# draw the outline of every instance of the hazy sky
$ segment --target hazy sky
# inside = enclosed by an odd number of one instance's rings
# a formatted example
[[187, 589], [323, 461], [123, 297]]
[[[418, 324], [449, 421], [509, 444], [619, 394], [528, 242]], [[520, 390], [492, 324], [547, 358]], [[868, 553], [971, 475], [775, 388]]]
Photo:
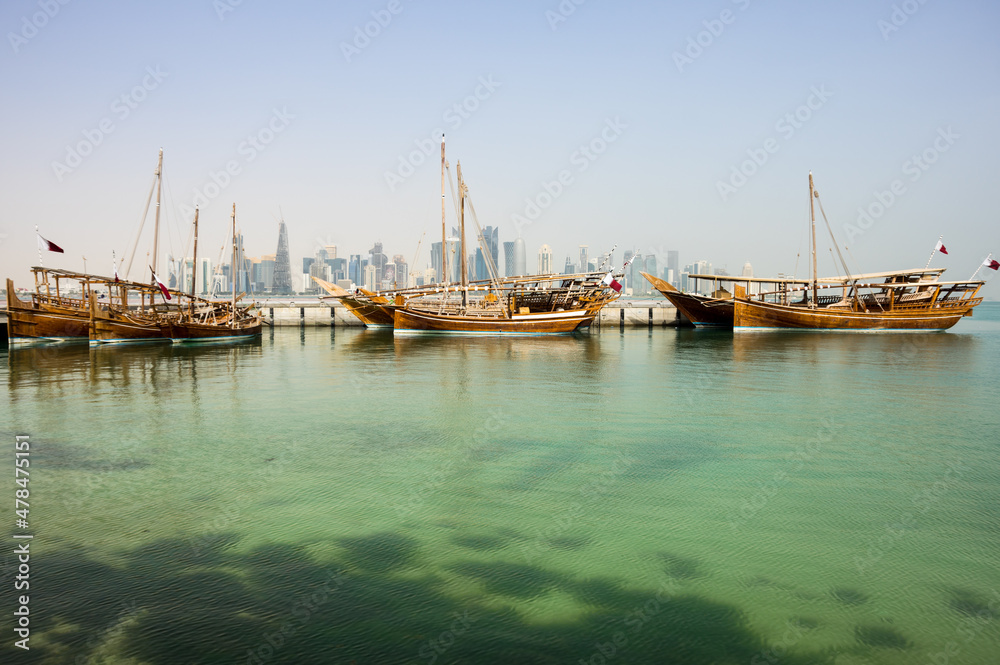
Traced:
[[[1000, 253], [996, 214], [990, 203], [1000, 150], [1000, 5], [990, 0], [849, 0], [835, 3], [745, 0], [679, 3], [596, 0], [464, 2], [389, 0], [355, 2], [171, 1], [6, 0], [0, 7], [0, 81], [5, 101], [0, 107], [0, 273], [26, 285], [28, 267], [38, 261], [33, 227], [67, 250], [44, 258], [52, 266], [110, 272], [112, 249], [120, 257], [129, 250], [151, 184], [159, 147], [165, 150], [164, 251], [183, 254], [191, 222], [188, 207], [202, 197], [200, 254], [217, 258], [234, 201], [250, 255], [275, 252], [279, 205], [289, 229], [294, 274], [319, 244], [336, 243], [339, 255], [366, 253], [376, 240], [411, 263], [421, 240], [419, 266], [429, 262], [429, 244], [440, 237], [440, 180], [436, 132], [447, 132], [449, 161], [461, 163], [481, 224], [499, 226], [501, 242], [524, 236], [532, 269], [541, 243], [552, 246], [559, 267], [585, 243], [593, 256], [616, 245], [645, 254], [677, 249], [682, 265], [702, 258], [736, 273], [750, 259], [758, 275], [806, 272], [807, 178], [811, 169], [838, 242], [849, 247], [853, 267], [867, 272], [923, 266], [941, 233], [950, 254], [934, 257], [953, 279], [966, 279], [991, 250]], [[826, 232], [820, 236], [821, 272], [834, 274]], [[146, 233], [135, 257], [140, 267], [152, 245]]]

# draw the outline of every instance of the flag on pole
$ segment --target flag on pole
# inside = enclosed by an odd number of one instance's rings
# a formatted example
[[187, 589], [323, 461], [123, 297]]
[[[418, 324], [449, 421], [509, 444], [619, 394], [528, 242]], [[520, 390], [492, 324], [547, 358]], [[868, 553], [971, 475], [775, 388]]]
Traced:
[[996, 271], [1000, 268], [1000, 262], [991, 258], [987, 258], [983, 263], [984, 266], [993, 270]]
[[617, 292], [621, 292], [622, 285], [615, 280], [611, 272], [608, 272], [602, 280], [602, 282], [605, 286], [609, 286]]
[[117, 263], [114, 251], [113, 252], [113, 272], [115, 283], [117, 283], [120, 281], [118, 272]]
[[949, 253], [948, 252], [946, 248], [941, 240], [940, 240], [936, 243], [935, 250], [947, 255]]
[[63, 249], [54, 243], [45, 239], [39, 234], [36, 233], [38, 245], [39, 250], [45, 250], [54, 252], [59, 253], [64, 253]]
[[171, 297], [167, 288], [158, 278], [155, 274], [155, 272], [152, 273], [154, 280], [157, 284], [163, 295], [168, 301]]

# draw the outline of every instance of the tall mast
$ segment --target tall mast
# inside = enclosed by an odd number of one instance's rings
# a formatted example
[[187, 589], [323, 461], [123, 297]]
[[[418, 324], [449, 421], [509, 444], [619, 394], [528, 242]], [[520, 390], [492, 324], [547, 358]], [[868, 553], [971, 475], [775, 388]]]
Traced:
[[193, 261], [192, 272], [191, 295], [190, 307], [193, 313], [194, 302], [194, 298], [196, 291], [196, 287], [198, 267], [197, 258], [198, 236], [198, 226], [199, 210], [196, 206], [194, 221], [194, 240]]
[[233, 243], [231, 271], [232, 279], [232, 308], [230, 322], [231, 320], [231, 327], [235, 327], [236, 307], [236, 256], [237, 256], [236, 245], [237, 241], [236, 236], [235, 209], [235, 202], [232, 209], [232, 239]]
[[155, 274], [157, 267], [158, 245], [159, 227], [161, 196], [162, 174], [162, 157], [163, 151], [161, 147], [159, 151], [157, 170], [155, 174], [157, 179], [157, 187], [154, 232], [154, 239], [152, 263], [152, 270]]
[[441, 274], [438, 281], [443, 283], [448, 281], [446, 277], [447, 273], [447, 240], [445, 210], [445, 189], [446, 179], [445, 172], [446, 168], [445, 153], [445, 135], [442, 133], [441, 148], [441, 197], [442, 219], [442, 235], [441, 258]]
[[818, 277], [816, 251], [816, 236], [815, 223], [814, 200], [816, 195], [814, 189], [812, 172], [809, 172], [810, 206], [812, 249], [812, 269], [813, 274], [812, 293], [812, 302], [810, 306], [813, 308], [817, 307], [817, 287]]
[[457, 173], [459, 188], [460, 212], [460, 246], [461, 256], [460, 258], [462, 294], [462, 301], [463, 307], [467, 307], [468, 289], [467, 260], [465, 243], [464, 205], [466, 188], [462, 177], [460, 163], [457, 163]]

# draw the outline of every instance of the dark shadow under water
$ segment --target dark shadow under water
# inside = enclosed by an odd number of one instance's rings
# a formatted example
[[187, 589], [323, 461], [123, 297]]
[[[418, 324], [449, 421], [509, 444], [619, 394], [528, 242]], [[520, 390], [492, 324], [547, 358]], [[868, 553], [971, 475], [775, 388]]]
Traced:
[[[42, 575], [31, 586], [32, 650], [24, 653], [5, 640], [0, 649], [1, 662], [63, 663], [104, 662], [101, 658], [130, 656], [150, 665], [209, 663], [286, 663], [300, 665], [339, 663], [569, 663], [586, 662], [659, 663], [748, 663], [768, 646], [735, 607], [689, 593], [668, 578], [660, 589], [636, 590], [610, 579], [581, 579], [521, 563], [468, 561], [450, 566], [444, 574], [427, 574], [419, 543], [401, 534], [383, 533], [334, 541], [337, 559], [319, 563], [301, 546], [274, 544], [237, 554], [235, 535], [221, 534], [199, 540], [162, 540], [118, 554], [113, 564], [83, 548], [63, 549], [31, 559]], [[586, 610], [577, 619], [553, 625], [535, 625], [509, 606], [553, 593], [569, 594]], [[785, 654], [781, 662], [791, 665], [832, 661], [822, 653], [802, 657]], [[485, 594], [461, 600], [451, 594], [456, 582]]]

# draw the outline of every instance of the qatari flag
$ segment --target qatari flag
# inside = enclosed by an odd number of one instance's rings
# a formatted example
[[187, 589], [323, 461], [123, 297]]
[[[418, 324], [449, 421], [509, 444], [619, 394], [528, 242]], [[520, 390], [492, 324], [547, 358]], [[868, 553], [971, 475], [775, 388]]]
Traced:
[[171, 297], [167, 288], [158, 278], [153, 271], [153, 278], [156, 282], [163, 295], [168, 301]]
[[939, 240], [935, 246], [935, 250], [939, 251], [944, 254], [948, 255], [948, 252], [942, 241]]
[[615, 280], [613, 278], [609, 286], [617, 292], [620, 292], [622, 288], [622, 285]]
[[995, 271], [1000, 270], [1000, 262], [992, 259], [988, 259], [984, 261], [983, 265]]
[[54, 243], [43, 238], [40, 234], [36, 234], [37, 238], [38, 246], [40, 250], [45, 250], [54, 252], [59, 253], [64, 253], [63, 249]]

